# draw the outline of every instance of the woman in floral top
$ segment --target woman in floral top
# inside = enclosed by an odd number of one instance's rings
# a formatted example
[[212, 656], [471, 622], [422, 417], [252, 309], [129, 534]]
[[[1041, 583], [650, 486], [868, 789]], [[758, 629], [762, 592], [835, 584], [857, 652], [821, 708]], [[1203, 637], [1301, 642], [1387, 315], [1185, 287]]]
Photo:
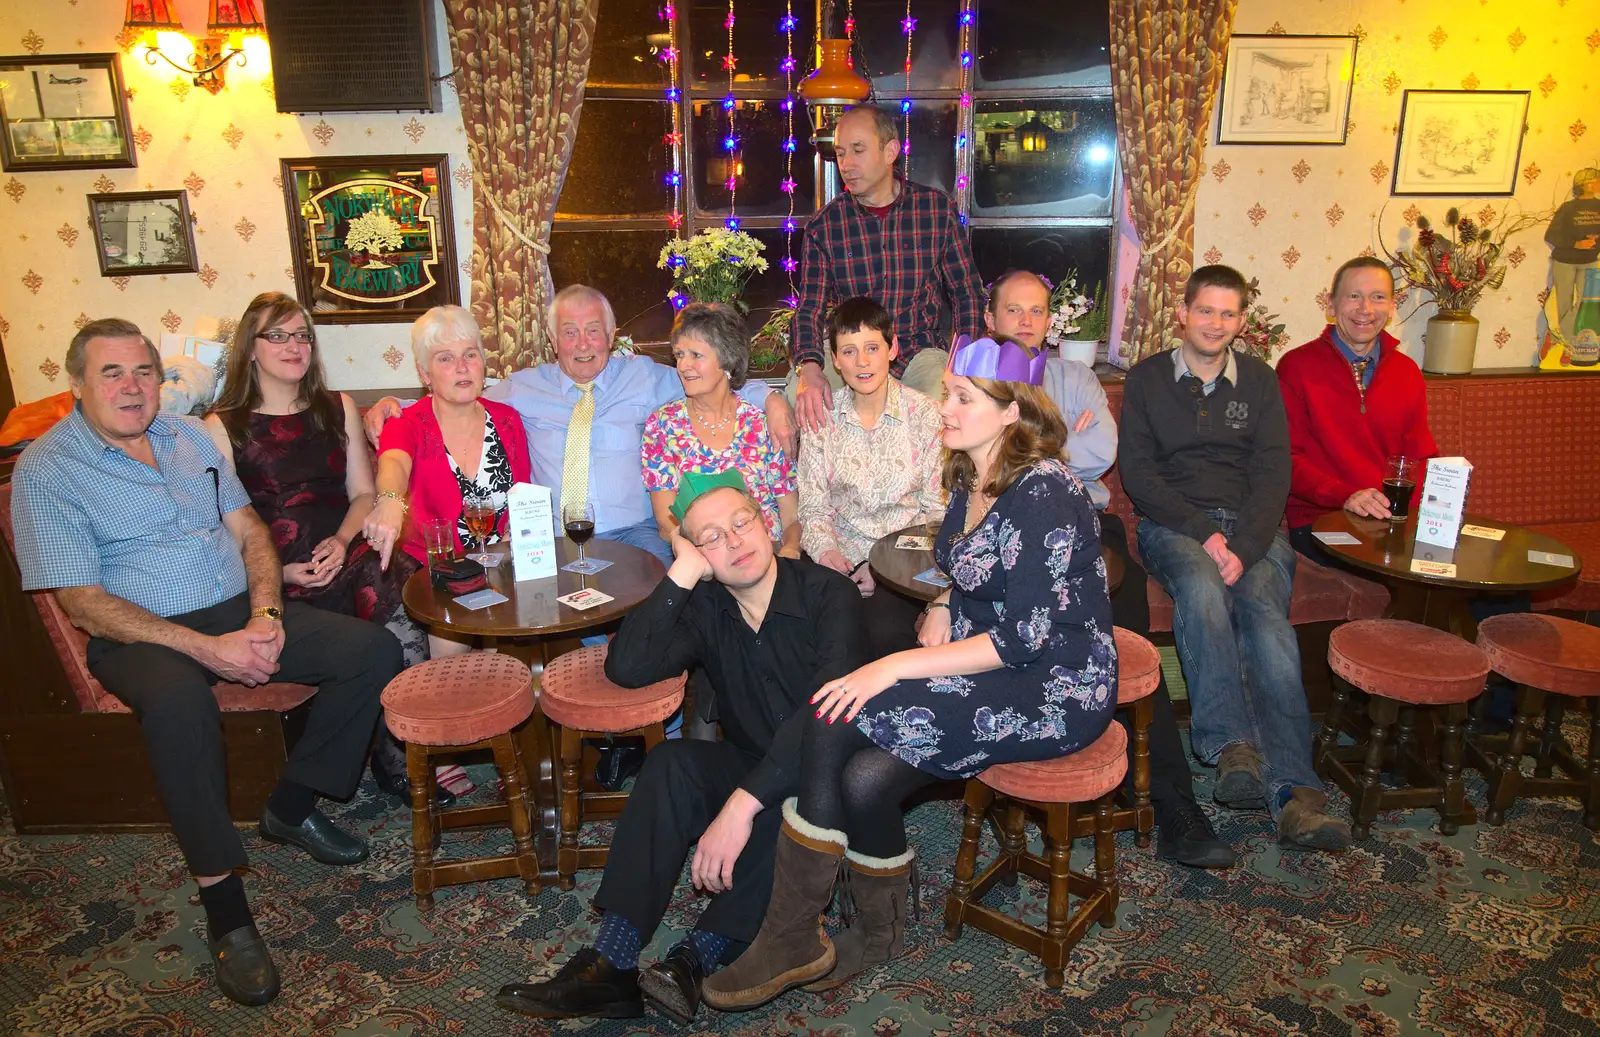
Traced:
[[798, 559], [800, 552], [797, 488], [789, 458], [769, 434], [763, 414], [734, 394], [746, 381], [749, 340], [742, 315], [728, 305], [698, 302], [685, 307], [674, 322], [671, 342], [685, 398], [661, 406], [644, 421], [641, 452], [642, 475], [662, 537], [670, 543], [676, 521], [669, 512], [682, 475], [687, 472], [713, 473], [733, 469], [739, 471], [762, 510], [769, 537], [780, 543], [779, 554]]
[[[935, 546], [935, 557], [955, 585], [930, 607], [920, 634], [922, 647], [889, 655], [821, 686], [812, 700], [818, 712], [803, 721], [798, 799], [787, 800], [774, 869], [785, 881], [775, 886], [761, 932], [741, 959], [705, 980], [705, 998], [718, 1008], [739, 1007], [823, 976], [829, 985], [896, 955], [903, 945], [904, 899], [910, 862], [900, 804], [913, 790], [939, 779], [967, 778], [995, 764], [1062, 757], [1092, 744], [1110, 724], [1117, 700], [1117, 660], [1105, 565], [1100, 553], [1097, 518], [1086, 491], [1061, 458], [1068, 431], [1041, 386], [1044, 364], [1018, 344], [985, 339], [957, 348], [945, 377], [943, 481], [952, 498]], [[851, 928], [832, 942], [817, 930], [816, 917], [830, 899], [841, 854], [847, 862], [857, 917]]]

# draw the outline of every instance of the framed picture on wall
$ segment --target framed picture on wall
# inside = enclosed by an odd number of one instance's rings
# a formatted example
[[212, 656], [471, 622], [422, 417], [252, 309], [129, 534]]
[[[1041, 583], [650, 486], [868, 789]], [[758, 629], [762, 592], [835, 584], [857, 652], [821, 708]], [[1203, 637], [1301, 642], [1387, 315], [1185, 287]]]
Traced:
[[1346, 140], [1358, 38], [1354, 36], [1281, 35], [1234, 35], [1230, 40], [1220, 95], [1217, 143], [1222, 144], [1343, 144]]
[[87, 196], [100, 271], [103, 278], [151, 274], [194, 273], [198, 271], [192, 216], [187, 203], [187, 190], [96, 194]]
[[118, 58], [116, 54], [82, 54], [78, 55], [0, 57], [0, 169], [11, 172], [130, 167], [137, 165], [131, 143], [127, 105]]
[[1514, 191], [1530, 96], [1530, 91], [1472, 91], [1408, 90], [1404, 93], [1392, 188], [1393, 195], [1511, 195]]
[[459, 303], [459, 281], [450, 202], [448, 156], [430, 155], [284, 159], [281, 164], [298, 297], [318, 323], [410, 322], [435, 305]]

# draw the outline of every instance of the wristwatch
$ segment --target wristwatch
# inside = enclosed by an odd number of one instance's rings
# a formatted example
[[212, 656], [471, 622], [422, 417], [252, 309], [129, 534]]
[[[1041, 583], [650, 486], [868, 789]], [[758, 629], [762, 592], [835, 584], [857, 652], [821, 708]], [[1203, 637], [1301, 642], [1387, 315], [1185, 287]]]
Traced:
[[251, 618], [266, 618], [272, 620], [281, 622], [283, 617], [281, 608], [270, 606], [260, 606], [253, 609], [251, 613]]

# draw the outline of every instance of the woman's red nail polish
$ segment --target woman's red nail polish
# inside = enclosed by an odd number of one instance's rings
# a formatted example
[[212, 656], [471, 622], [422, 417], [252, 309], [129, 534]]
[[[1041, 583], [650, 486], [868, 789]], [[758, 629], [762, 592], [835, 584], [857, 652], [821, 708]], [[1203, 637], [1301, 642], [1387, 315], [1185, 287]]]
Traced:
[[820, 720], [823, 716], [823, 710], [819, 709], [815, 715]]

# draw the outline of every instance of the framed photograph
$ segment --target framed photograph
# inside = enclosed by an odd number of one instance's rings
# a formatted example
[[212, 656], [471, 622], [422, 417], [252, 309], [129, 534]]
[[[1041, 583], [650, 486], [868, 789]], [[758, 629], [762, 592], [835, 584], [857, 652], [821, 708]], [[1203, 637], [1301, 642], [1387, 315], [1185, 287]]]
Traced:
[[0, 138], [0, 169], [10, 172], [135, 167], [126, 98], [117, 54], [84, 54], [80, 55], [0, 57], [0, 122], [5, 126]]
[[1217, 143], [1222, 144], [1343, 144], [1346, 140], [1358, 38], [1354, 36], [1282, 35], [1234, 35], [1229, 44], [1220, 96]]
[[1514, 191], [1529, 102], [1530, 91], [1469, 91], [1407, 90], [1404, 94], [1392, 187], [1392, 195], [1511, 195]]
[[430, 155], [284, 159], [281, 163], [298, 298], [318, 323], [410, 322], [435, 305], [460, 303], [460, 294], [450, 201], [448, 156]]
[[88, 200], [101, 276], [112, 277], [152, 274], [194, 273], [198, 271], [193, 225], [185, 190], [89, 195]]

